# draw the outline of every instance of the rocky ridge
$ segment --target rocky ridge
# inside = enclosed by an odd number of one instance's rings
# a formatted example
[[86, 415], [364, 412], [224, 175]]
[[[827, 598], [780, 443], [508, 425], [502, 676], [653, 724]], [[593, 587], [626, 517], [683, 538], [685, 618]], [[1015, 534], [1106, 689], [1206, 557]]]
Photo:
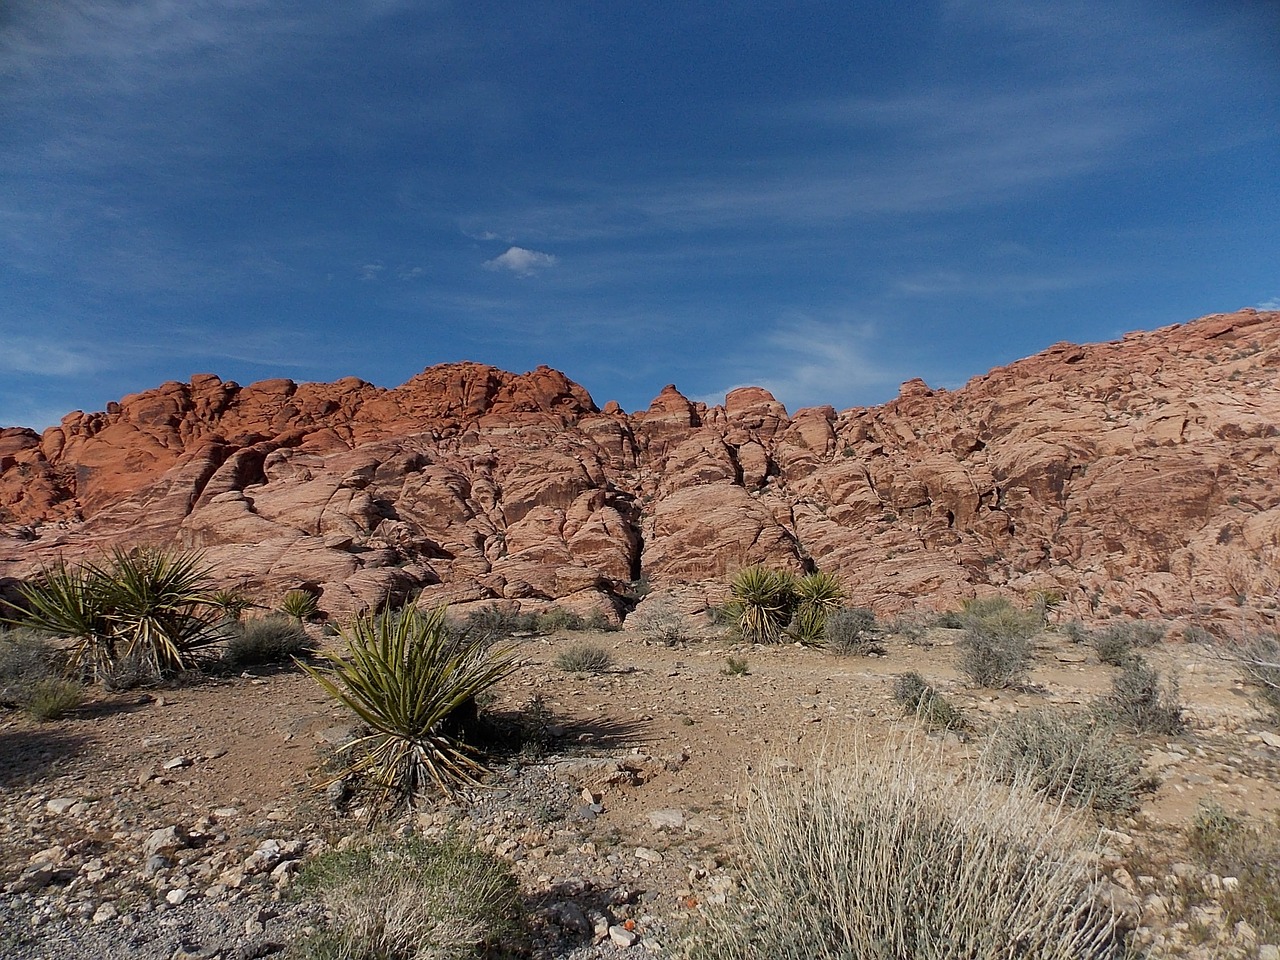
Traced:
[[369, 608], [420, 590], [425, 602], [555, 604], [615, 615], [634, 581], [693, 585], [696, 598], [715, 602], [727, 573], [754, 562], [837, 571], [850, 583], [853, 601], [886, 614], [924, 602], [941, 608], [982, 592], [1059, 592], [1077, 616], [1125, 614], [1275, 624], [1280, 553], [1280, 313], [1244, 310], [1091, 345], [1063, 344], [975, 379], [951, 393], [909, 380], [895, 400], [872, 408], [787, 410], [762, 388], [737, 388], [717, 407], [693, 402], [669, 385], [642, 412], [597, 405], [582, 387], [546, 366], [520, 376], [471, 362], [433, 367], [393, 390], [349, 378], [325, 385], [272, 379], [243, 387], [208, 374], [129, 396], [97, 413], [73, 413], [42, 434], [19, 428], [0, 429], [0, 573], [18, 578], [57, 558], [95, 557], [111, 544], [164, 543], [202, 550], [221, 581], [267, 597], [298, 586], [314, 590], [330, 614]]

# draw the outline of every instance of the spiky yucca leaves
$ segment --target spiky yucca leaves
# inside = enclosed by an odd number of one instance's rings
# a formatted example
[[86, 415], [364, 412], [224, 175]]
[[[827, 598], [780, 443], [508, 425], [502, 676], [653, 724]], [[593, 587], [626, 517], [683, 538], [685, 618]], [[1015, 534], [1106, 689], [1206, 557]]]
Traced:
[[794, 580], [795, 612], [789, 630], [802, 643], [816, 645], [824, 642], [825, 627], [828, 617], [839, 609], [845, 595], [840, 581], [833, 573], [815, 572]]
[[300, 621], [308, 620], [313, 618], [319, 613], [319, 601], [317, 596], [309, 591], [300, 589], [295, 589], [287, 592], [282, 599], [280, 607], [281, 612]]
[[426, 613], [413, 608], [360, 617], [342, 635], [348, 649], [347, 657], [327, 652], [328, 667], [320, 668], [298, 662], [330, 696], [350, 709], [372, 732], [342, 747], [349, 764], [342, 776], [355, 775], [373, 788], [377, 809], [412, 804], [435, 788], [451, 796], [460, 786], [475, 785], [486, 769], [476, 751], [464, 744], [450, 722], [455, 712], [471, 709], [477, 696], [517, 668], [514, 647], [494, 647], [487, 637], [449, 631], [444, 606]]
[[221, 639], [210, 616], [208, 589], [209, 575], [199, 554], [171, 553], [158, 549], [142, 549], [131, 552], [117, 549], [104, 565], [86, 564], [77, 570], [58, 563], [21, 588], [26, 622], [32, 628], [72, 640], [68, 669], [89, 674], [96, 680], [109, 681], [125, 661], [143, 675], [160, 676], [185, 667], [188, 653]]
[[744, 640], [754, 643], [774, 643], [779, 641], [794, 612], [796, 597], [794, 576], [787, 571], [770, 569], [762, 566], [753, 566], [741, 569], [730, 583], [730, 604], [736, 624]]

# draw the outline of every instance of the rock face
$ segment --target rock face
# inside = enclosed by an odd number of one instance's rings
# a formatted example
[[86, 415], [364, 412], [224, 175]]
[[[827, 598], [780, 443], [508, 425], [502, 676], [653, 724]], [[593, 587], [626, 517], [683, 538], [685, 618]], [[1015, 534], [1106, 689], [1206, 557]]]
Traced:
[[207, 374], [124, 398], [101, 413], [72, 413], [42, 435], [16, 427], [0, 431], [0, 576], [23, 577], [56, 557], [97, 556], [110, 544], [167, 543], [202, 550], [222, 581], [271, 598], [299, 585], [317, 589], [331, 614], [373, 607], [421, 589], [424, 602], [554, 601], [580, 610], [611, 609], [628, 582], [707, 584], [712, 597], [727, 574], [754, 562], [838, 571], [849, 583], [853, 601], [886, 614], [915, 603], [941, 608], [978, 593], [1058, 591], [1074, 613], [1274, 618], [1280, 571], [1280, 313], [1245, 310], [1091, 346], [1061, 344], [947, 392], [910, 380], [894, 401], [869, 409], [807, 408], [792, 415], [764, 389], [738, 388], [711, 409], [667, 386], [646, 410], [627, 415], [612, 402], [601, 411], [583, 388], [547, 367], [520, 376], [475, 363], [442, 364], [389, 391], [352, 378], [325, 385], [272, 380], [243, 387]]

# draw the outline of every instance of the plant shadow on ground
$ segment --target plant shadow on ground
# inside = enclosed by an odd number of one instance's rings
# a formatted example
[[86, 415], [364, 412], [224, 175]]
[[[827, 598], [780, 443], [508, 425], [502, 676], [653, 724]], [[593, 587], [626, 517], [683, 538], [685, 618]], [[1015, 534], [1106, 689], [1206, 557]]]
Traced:
[[61, 762], [82, 754], [89, 748], [88, 736], [59, 729], [33, 729], [7, 732], [0, 736], [0, 786], [9, 789], [32, 785], [61, 773]]
[[561, 717], [553, 714], [538, 702], [518, 709], [485, 712], [467, 739], [497, 760], [503, 759], [606, 750], [613, 750], [654, 742], [656, 738], [644, 735], [650, 721], [618, 719], [609, 717], [587, 718]]

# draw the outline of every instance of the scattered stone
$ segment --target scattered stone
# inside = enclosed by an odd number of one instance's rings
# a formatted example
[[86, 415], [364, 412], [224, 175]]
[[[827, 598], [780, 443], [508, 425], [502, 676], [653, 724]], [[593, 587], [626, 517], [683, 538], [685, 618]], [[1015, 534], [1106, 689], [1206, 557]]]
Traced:
[[686, 824], [686, 819], [683, 810], [674, 808], [651, 811], [648, 815], [648, 821], [651, 827], [656, 830], [682, 830]]
[[48, 801], [45, 806], [47, 811], [57, 816], [61, 816], [74, 807], [78, 802], [76, 798], [64, 797], [58, 797]]
[[193, 760], [185, 756], [177, 756], [163, 763], [162, 769], [166, 771], [172, 771], [186, 768], [193, 765]]
[[621, 925], [613, 925], [608, 928], [608, 935], [610, 940], [619, 947], [628, 948], [636, 944], [640, 938], [638, 934], [633, 931]]

